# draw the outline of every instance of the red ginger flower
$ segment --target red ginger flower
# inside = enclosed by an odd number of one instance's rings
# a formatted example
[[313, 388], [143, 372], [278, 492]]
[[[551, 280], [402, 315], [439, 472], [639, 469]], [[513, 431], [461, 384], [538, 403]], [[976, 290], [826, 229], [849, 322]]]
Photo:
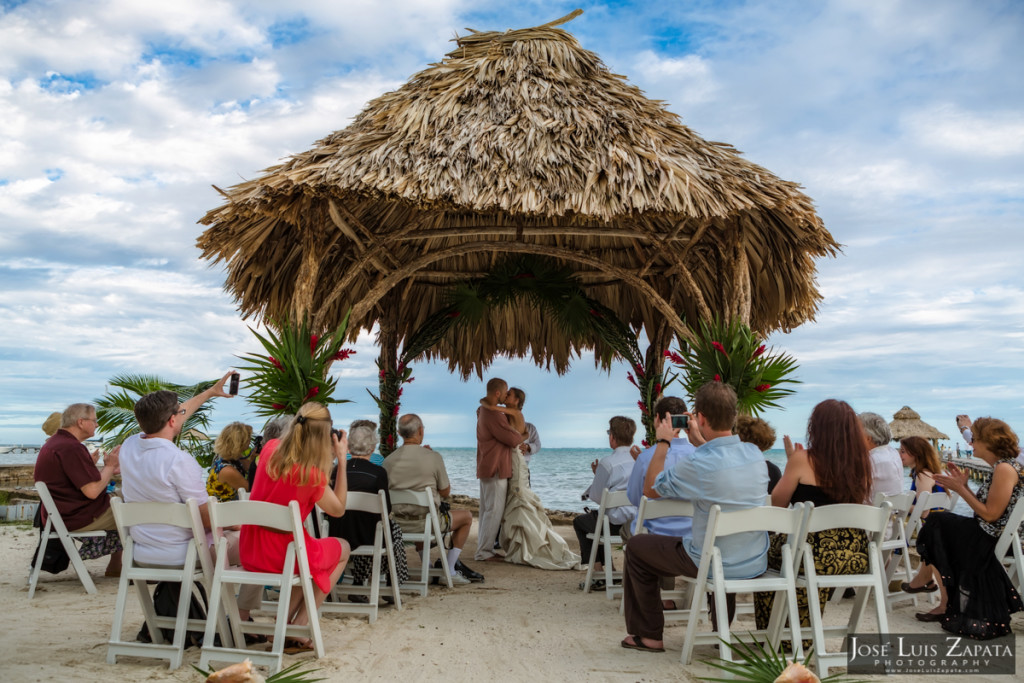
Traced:
[[277, 403], [272, 403], [272, 408], [276, 410], [284, 410], [285, 406], [281, 404]]
[[281, 362], [272, 356], [267, 356], [268, 360], [278, 369], [283, 371], [284, 370]]
[[766, 346], [762, 344], [755, 351], [752, 355], [753, 359], [761, 355], [765, 352], [766, 348]]
[[405, 382], [410, 383], [416, 379], [412, 376], [411, 375], [408, 379], [404, 380]]
[[386, 440], [386, 441], [390, 447], [394, 445], [394, 435], [392, 434], [388, 434]]
[[641, 364], [637, 363], [633, 366], [637, 373], [637, 376], [642, 378], [645, 375], [643, 366]]
[[403, 393], [403, 388], [399, 387], [397, 394], [398, 397], [401, 397]]
[[642, 400], [637, 402], [637, 404], [639, 408], [643, 414], [646, 414], [648, 411], [647, 407], [643, 401]]
[[384, 379], [386, 375], [385, 370], [381, 369], [379, 373], [379, 379]]
[[760, 384], [755, 387], [756, 391], [763, 393], [764, 392], [771, 388], [772, 385], [767, 383], [763, 383], [765, 384]]
[[660, 395], [662, 387], [660, 383], [656, 383], [654, 387], [654, 396], [656, 397]]
[[458, 311], [453, 311], [446, 314], [447, 319], [448, 318], [456, 318], [460, 316], [462, 312]]
[[664, 353], [664, 357], [669, 358], [674, 364], [681, 365], [685, 364], [685, 359], [677, 353], [670, 351], [666, 350]]
[[400, 404], [396, 403], [393, 409], [393, 416], [398, 416], [400, 411]]
[[313, 386], [307, 393], [305, 397], [304, 396], [304, 401], [308, 401], [314, 397], [319, 394], [319, 386]]
[[593, 308], [589, 310], [590, 314], [598, 318], [603, 318], [603, 316], [600, 312]]
[[728, 353], [726, 351], [724, 347], [721, 343], [717, 341], [713, 341], [712, 344], [713, 348], [714, 348], [727, 357], [728, 357]]
[[642, 439], [641, 443], [644, 449], [651, 447], [650, 446], [649, 442], [645, 439]]
[[319, 339], [318, 335], [312, 334], [310, 337], [310, 349], [311, 353], [315, 352]]
[[632, 374], [633, 373], [627, 372], [627, 376], [628, 380], [638, 388], [639, 388], [639, 386], [636, 381]]
[[338, 360], [343, 361], [347, 359], [352, 355], [357, 352], [353, 349], [341, 349], [333, 356], [333, 360]]
[[719, 382], [721, 382], [721, 376], [718, 374], [717, 373], [714, 377], [714, 381]]

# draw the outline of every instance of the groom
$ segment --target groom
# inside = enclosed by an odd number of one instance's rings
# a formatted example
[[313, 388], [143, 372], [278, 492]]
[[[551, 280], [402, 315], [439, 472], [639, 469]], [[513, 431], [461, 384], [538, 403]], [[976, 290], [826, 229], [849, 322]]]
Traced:
[[[504, 511], [508, 482], [512, 475], [512, 450], [523, 441], [522, 436], [510, 426], [505, 415], [499, 412], [480, 407], [477, 410], [477, 477], [480, 481], [480, 505], [477, 549], [474, 558], [479, 561], [500, 560], [493, 550]], [[493, 378], [487, 382], [484, 403], [494, 406], [504, 403], [508, 392], [508, 384], [500, 378]]]

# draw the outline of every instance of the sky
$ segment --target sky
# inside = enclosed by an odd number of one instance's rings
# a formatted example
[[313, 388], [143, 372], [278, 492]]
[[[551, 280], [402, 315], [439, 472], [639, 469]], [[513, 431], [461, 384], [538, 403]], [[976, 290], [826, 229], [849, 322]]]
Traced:
[[[887, 417], [907, 404], [951, 437], [956, 413], [997, 416], [1024, 430], [1024, 3], [1007, 1], [894, 0], [611, 2], [448, 0], [238, 2], [207, 0], [143, 3], [132, 0], [0, 0], [0, 443], [40, 443], [47, 414], [105, 394], [108, 379], [120, 373], [151, 373], [181, 384], [219, 377], [258, 345], [224, 288], [224, 270], [199, 259], [197, 220], [223, 200], [211, 186], [229, 187], [347, 125], [369, 100], [398, 86], [449, 51], [455, 34], [541, 25], [582, 7], [584, 14], [563, 28], [707, 140], [727, 142], [780, 177], [803, 185], [843, 252], [817, 264], [822, 301], [816, 320], [767, 342], [798, 359], [798, 393], [764, 416], [783, 434], [802, 440], [812, 406], [829, 397]], [[635, 394], [622, 364], [603, 374], [586, 355], [562, 378], [523, 362], [497, 358], [490, 372], [526, 389], [526, 418], [536, 424], [546, 447], [606, 447], [607, 418], [619, 414], [639, 420]], [[401, 408], [421, 415], [433, 445], [472, 446], [482, 382], [450, 376], [444, 365], [418, 363]], [[354, 402], [333, 408], [336, 427], [377, 412], [365, 389], [377, 390], [373, 334], [367, 333], [354, 346], [357, 355], [336, 366], [340, 395]], [[214, 431], [235, 419], [262, 425], [245, 404], [244, 377], [241, 397], [216, 401]]]

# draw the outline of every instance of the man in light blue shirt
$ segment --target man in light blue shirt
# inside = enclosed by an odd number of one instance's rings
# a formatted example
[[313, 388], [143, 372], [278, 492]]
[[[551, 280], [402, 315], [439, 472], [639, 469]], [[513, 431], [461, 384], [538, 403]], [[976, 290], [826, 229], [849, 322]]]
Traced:
[[[595, 460], [591, 466], [594, 473], [594, 478], [589, 488], [583, 493], [583, 498], [600, 503], [604, 490], [621, 491], [625, 489], [634, 465], [630, 450], [636, 431], [636, 423], [632, 419], [620, 416], [610, 418], [608, 433], [609, 445], [614, 451], [599, 461]], [[589, 562], [594, 540], [586, 536], [596, 531], [598, 511], [592, 510], [574, 518], [573, 525], [580, 546], [582, 562]], [[611, 534], [619, 534], [623, 524], [628, 525], [636, 515], [636, 509], [632, 504], [606, 509]], [[604, 559], [604, 548], [599, 544], [595, 561], [595, 570], [603, 567]]]
[[[651, 498], [667, 497], [692, 500], [695, 512], [690, 538], [650, 534], [634, 536], [628, 541], [623, 579], [625, 618], [628, 635], [621, 643], [624, 648], [663, 652], [664, 616], [660, 596], [659, 582], [663, 577], [696, 576], [711, 506], [720, 505], [724, 512], [764, 506], [768, 480], [763, 456], [756, 446], [741, 442], [731, 431], [737, 415], [737, 397], [731, 386], [712, 381], [697, 390], [689, 430], [692, 441], [701, 443], [690, 457], [680, 460], [671, 470], [663, 467], [671, 441], [671, 420], [654, 419], [658, 440], [645, 480], [644, 494]], [[726, 578], [749, 578], [761, 575], [767, 568], [768, 539], [766, 532], [752, 532], [721, 538], [716, 544], [721, 551]], [[735, 599], [731, 594], [727, 602], [730, 622], [734, 611]]]
[[[634, 465], [626, 488], [628, 497], [633, 506], [639, 506], [643, 495], [644, 483], [656, 446], [652, 446], [639, 454]], [[649, 533], [682, 537], [689, 537], [693, 519], [689, 517], [666, 517], [648, 520], [644, 525]], [[681, 460], [693, 455], [695, 448], [689, 441], [684, 433], [680, 435], [680, 430], [672, 430], [672, 437], [664, 463], [664, 469], [671, 469]], [[687, 412], [685, 401], [676, 397], [663, 397], [656, 404], [654, 409], [655, 419], [670, 422], [672, 414], [683, 414]], [[631, 526], [632, 535], [637, 533], [635, 518]]]

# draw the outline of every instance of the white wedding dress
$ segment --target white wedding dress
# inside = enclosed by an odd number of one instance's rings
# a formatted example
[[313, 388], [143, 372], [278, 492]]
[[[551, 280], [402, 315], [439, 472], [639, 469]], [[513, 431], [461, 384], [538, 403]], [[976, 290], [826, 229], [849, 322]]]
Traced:
[[549, 570], [567, 570], [579, 567], [580, 557], [570, 549], [566, 541], [554, 531], [539, 497], [530, 489], [528, 467], [519, 450], [514, 450], [512, 456], [513, 472], [508, 487], [500, 536], [500, 544], [505, 553], [505, 562], [523, 564]]

